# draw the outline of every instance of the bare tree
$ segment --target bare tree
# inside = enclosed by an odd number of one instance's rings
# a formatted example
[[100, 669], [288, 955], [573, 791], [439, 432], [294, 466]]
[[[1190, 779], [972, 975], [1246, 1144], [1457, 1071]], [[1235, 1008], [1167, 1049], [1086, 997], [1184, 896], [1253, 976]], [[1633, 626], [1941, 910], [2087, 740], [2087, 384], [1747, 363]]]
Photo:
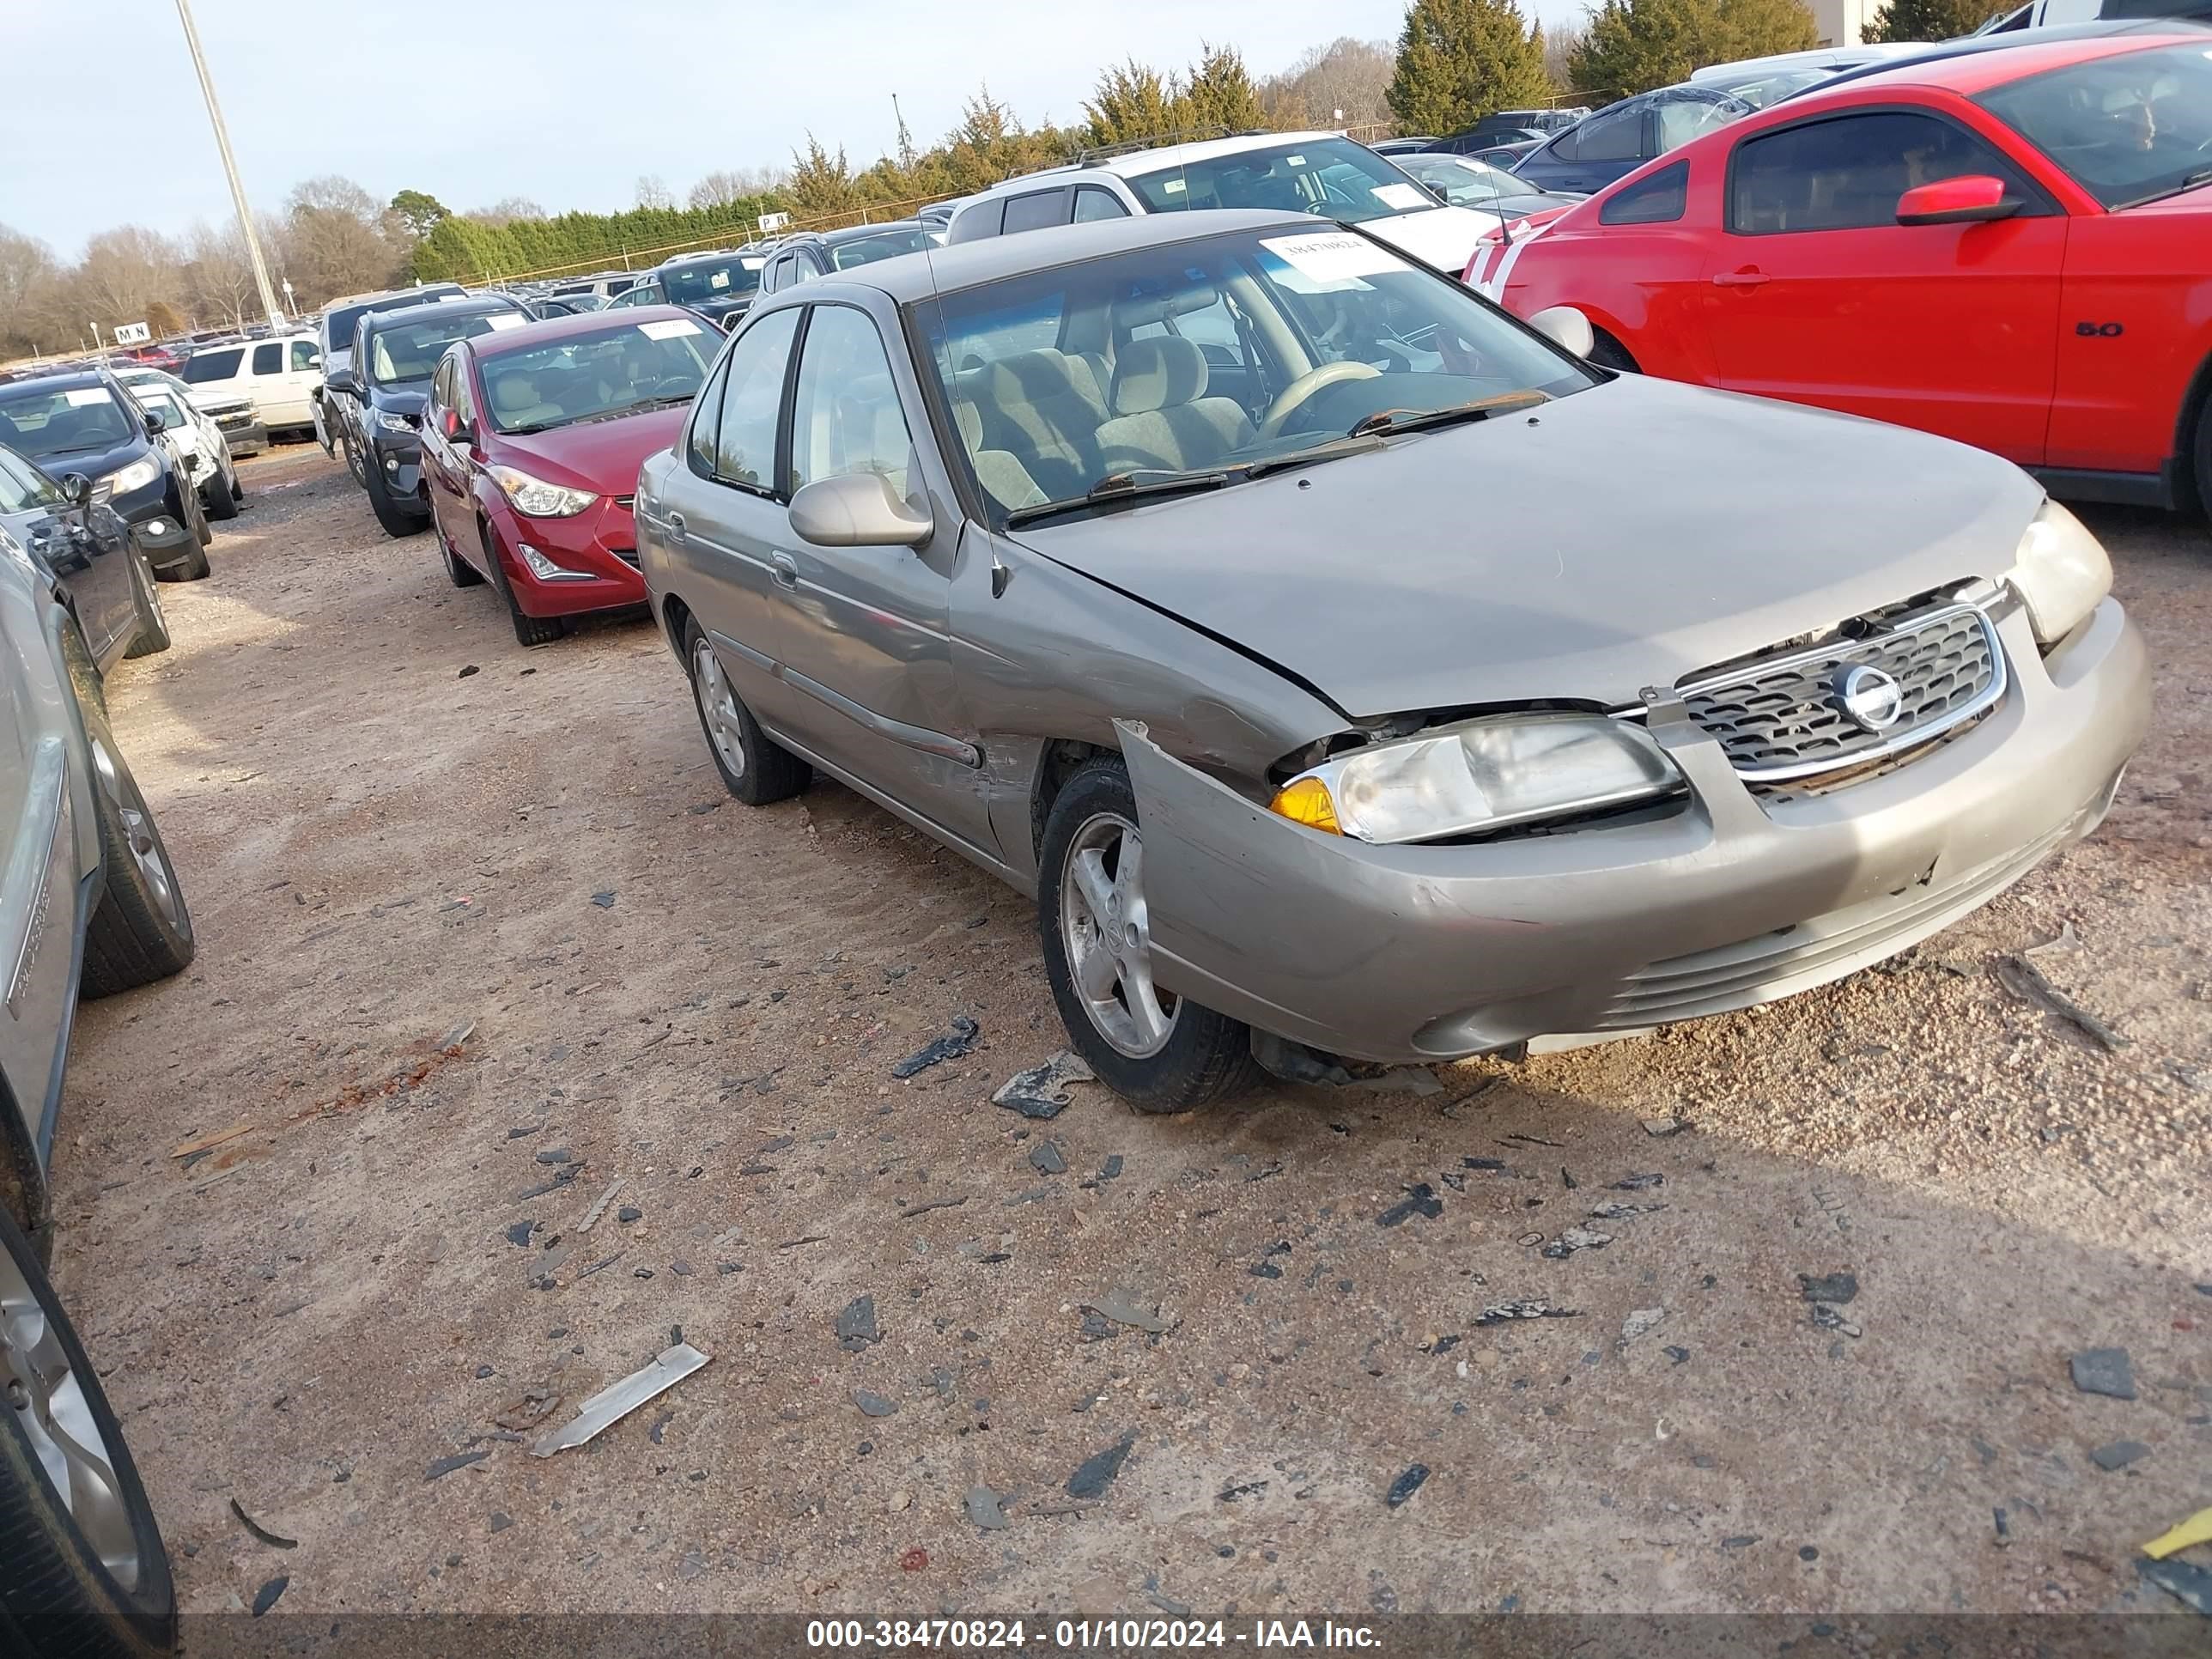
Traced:
[[676, 204], [674, 197], [664, 179], [658, 174], [646, 174], [637, 178], [635, 187], [635, 206], [642, 210], [665, 210], [675, 208]]
[[486, 207], [473, 210], [461, 216], [493, 227], [524, 221], [542, 220], [548, 216], [544, 208], [535, 201], [526, 197], [510, 196]]
[[70, 278], [70, 288], [86, 314], [86, 321], [111, 331], [116, 325], [143, 321], [147, 309], [155, 301], [170, 298], [181, 291], [180, 261], [174, 247], [160, 234], [139, 226], [125, 226], [97, 234], [88, 241], [85, 255]]
[[[250, 314], [257, 313], [259, 307], [255, 278], [243, 239], [235, 224], [227, 221], [220, 228], [202, 222], [195, 224], [185, 237], [185, 291], [191, 309], [202, 320], [228, 322], [232, 327], [243, 327]], [[264, 229], [264, 247], [278, 245], [280, 240]]]
[[390, 285], [400, 277], [404, 262], [404, 242], [395, 236], [388, 210], [355, 181], [335, 175], [308, 179], [289, 195], [277, 246], [283, 265], [295, 284], [295, 296], [301, 303], [318, 304], [337, 295]]
[[1556, 87], [1571, 94], [1576, 90], [1570, 63], [1571, 56], [1584, 43], [1586, 30], [1571, 24], [1556, 24], [1547, 27], [1544, 37], [1544, 62], [1546, 71]]
[[1384, 96], [1395, 70], [1395, 52], [1389, 43], [1342, 37], [1327, 45], [1310, 48], [1281, 73], [1261, 79], [1257, 88], [1261, 106], [1276, 128], [1355, 126], [1393, 120]]
[[52, 350], [81, 331], [83, 325], [69, 323], [64, 290], [64, 270], [52, 251], [45, 242], [0, 225], [0, 355], [14, 356], [40, 349]]
[[694, 185], [689, 193], [689, 205], [695, 210], [725, 207], [781, 189], [787, 183], [787, 173], [769, 166], [717, 170], [708, 173]]

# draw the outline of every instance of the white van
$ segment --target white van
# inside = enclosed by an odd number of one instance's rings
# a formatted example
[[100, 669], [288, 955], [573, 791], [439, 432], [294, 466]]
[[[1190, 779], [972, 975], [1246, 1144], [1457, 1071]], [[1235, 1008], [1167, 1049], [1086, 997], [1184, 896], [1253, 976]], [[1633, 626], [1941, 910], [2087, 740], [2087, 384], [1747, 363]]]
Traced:
[[240, 392], [251, 398], [258, 420], [272, 434], [282, 428], [310, 428], [314, 426], [313, 396], [322, 383], [322, 358], [316, 334], [305, 330], [264, 339], [205, 346], [196, 349], [178, 374], [198, 393]]

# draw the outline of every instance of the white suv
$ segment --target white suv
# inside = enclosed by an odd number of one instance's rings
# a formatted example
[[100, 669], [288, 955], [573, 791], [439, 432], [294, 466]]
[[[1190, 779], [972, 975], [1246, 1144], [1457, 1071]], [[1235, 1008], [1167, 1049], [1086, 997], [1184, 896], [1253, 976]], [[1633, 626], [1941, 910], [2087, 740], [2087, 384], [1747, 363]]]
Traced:
[[1431, 266], [1455, 275], [1464, 270], [1483, 234], [1495, 228], [1495, 216], [1447, 205], [1388, 159], [1338, 133], [1255, 134], [1114, 154], [1018, 178], [968, 199], [953, 216], [947, 240], [955, 243], [1088, 220], [1189, 209], [1255, 209], [1303, 212], [1363, 227]]
[[268, 338], [204, 346], [195, 350], [179, 373], [198, 396], [240, 392], [250, 397], [260, 422], [272, 434], [281, 428], [310, 428], [315, 424], [312, 398], [322, 382], [321, 355], [316, 334], [306, 330]]

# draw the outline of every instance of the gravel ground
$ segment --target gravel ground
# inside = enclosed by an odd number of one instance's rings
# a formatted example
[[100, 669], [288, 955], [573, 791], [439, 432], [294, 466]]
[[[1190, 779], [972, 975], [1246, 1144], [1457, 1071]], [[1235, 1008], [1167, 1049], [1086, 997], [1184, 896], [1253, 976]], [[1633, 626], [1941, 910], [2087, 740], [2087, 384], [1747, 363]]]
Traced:
[[[1025, 902], [836, 785], [757, 813], [723, 796], [674, 662], [643, 622], [614, 621], [525, 653], [485, 590], [447, 586], [429, 538], [387, 541], [340, 470], [295, 448], [246, 465], [252, 510], [218, 537], [213, 580], [166, 591], [176, 647], [116, 675], [115, 720], [187, 883], [200, 953], [186, 977], [83, 1010], [58, 1150], [58, 1277], [113, 1397], [167, 1534], [187, 1612], [233, 1609], [285, 1573], [284, 1610], [1338, 1611], [2037, 1611], [2126, 1604], [2135, 1546], [2204, 1503], [2212, 1445], [2212, 550], [2198, 524], [2095, 514], [2159, 664], [2158, 722], [2106, 829], [1914, 957], [1775, 1007], [1534, 1063], [1442, 1067], [1435, 1096], [1280, 1088], [1204, 1116], [1139, 1120], [1091, 1085], [1049, 1123], [989, 1107], [994, 1086], [1062, 1046]], [[712, 1363], [587, 1447], [541, 1462], [522, 1443], [667, 1346], [677, 1327]], [[2126, 1039], [2111, 1053], [1996, 980], [1999, 957], [2058, 938], [2035, 965]], [[964, 1014], [981, 1027], [973, 1053], [895, 1081], [890, 1067]], [[2134, 1399], [2077, 1391], [2070, 1355], [2124, 1347]], [[1531, 1298], [1563, 1316], [1483, 1324], [1484, 1309]], [[1610, 1239], [1558, 1257], [1539, 1248], [1580, 1226]], [[298, 1548], [274, 1552], [233, 1518], [232, 1502]]]

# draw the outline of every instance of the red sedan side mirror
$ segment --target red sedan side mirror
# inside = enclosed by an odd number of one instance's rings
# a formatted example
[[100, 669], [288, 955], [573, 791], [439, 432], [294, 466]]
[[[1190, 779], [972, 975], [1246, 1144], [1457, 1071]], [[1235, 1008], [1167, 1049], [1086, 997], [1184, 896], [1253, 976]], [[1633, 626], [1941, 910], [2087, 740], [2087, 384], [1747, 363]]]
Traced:
[[2004, 181], [1990, 175], [1966, 175], [1911, 188], [1900, 196], [1895, 215], [1898, 224], [1907, 226], [1936, 225], [2002, 219], [2017, 213], [2024, 204], [2019, 198], [2007, 196]]

